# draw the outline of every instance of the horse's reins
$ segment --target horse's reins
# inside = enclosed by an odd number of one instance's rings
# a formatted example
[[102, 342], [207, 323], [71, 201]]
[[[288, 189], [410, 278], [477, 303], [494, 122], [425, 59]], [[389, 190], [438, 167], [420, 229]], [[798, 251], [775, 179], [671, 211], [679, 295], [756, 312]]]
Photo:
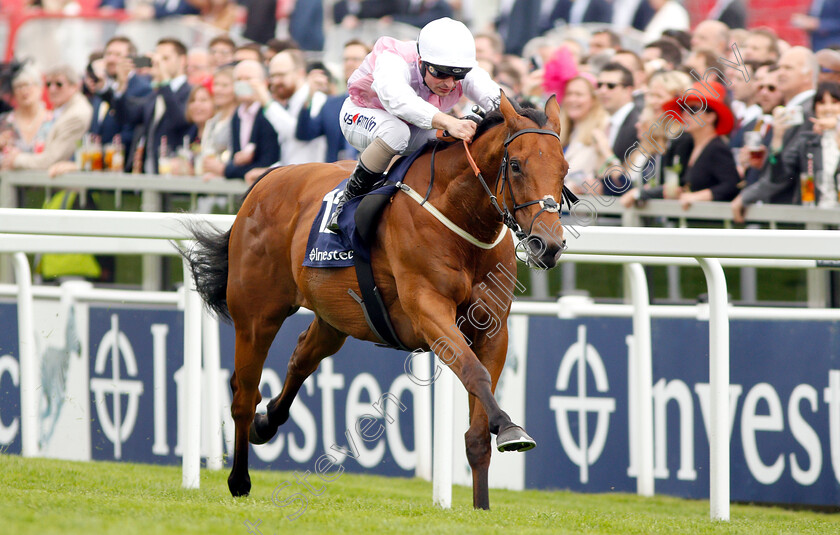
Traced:
[[[499, 180], [502, 180], [502, 191], [506, 185], [513, 204], [513, 210], [508, 209], [507, 204], [503, 198], [504, 208], [500, 207], [496, 195], [491, 191], [472, 156], [466, 141], [463, 142], [468, 161], [470, 165], [490, 199], [490, 203], [498, 212], [506, 226], [508, 226], [521, 241], [531, 234], [536, 219], [544, 212], [557, 213], [559, 219], [561, 206], [550, 194], [540, 199], [517, 204], [508, 175], [509, 164], [508, 159], [508, 145], [519, 136], [528, 133], [554, 136], [562, 143], [558, 134], [552, 130], [542, 129], [534, 129], [528, 128], [514, 133], [507, 138], [504, 143], [505, 150], [493, 190], [499, 191]], [[535, 204], [539, 204], [541, 208], [532, 220], [527, 233], [525, 233], [515, 219], [514, 215], [516, 211]], [[580, 200], [564, 184], [561, 201], [565, 200], [569, 208]], [[561, 247], [565, 250], [565, 239]]]
[[[525, 239], [531, 232], [536, 219], [544, 212], [557, 213], [559, 219], [561, 206], [551, 195], [547, 195], [541, 199], [530, 201], [517, 205], [508, 176], [508, 145], [517, 137], [522, 134], [531, 133], [551, 135], [560, 140], [559, 136], [556, 132], [545, 129], [523, 129], [509, 136], [504, 143], [505, 150], [494, 189], [499, 190], [499, 180], [502, 180], [502, 190], [506, 184], [513, 204], [512, 212], [503, 200], [504, 209], [499, 205], [497, 197], [489, 188], [469, 149], [468, 143], [464, 139], [463, 143], [469, 164], [490, 199], [490, 203], [498, 212], [506, 226], [511, 229], [520, 241]], [[399, 183], [398, 187], [447, 227], [455, 233], [474, 245], [484, 249], [492, 249], [501, 242], [505, 234], [503, 230], [492, 243], [482, 242], [458, 226], [428, 202], [434, 184], [434, 163], [437, 146], [431, 152], [431, 171], [430, 182], [425, 197], [421, 197], [418, 193], [404, 183]], [[541, 208], [531, 221], [528, 233], [525, 233], [515, 219], [514, 215], [517, 210], [534, 204], [540, 204]], [[564, 184], [561, 201], [565, 200], [569, 207], [578, 202], [578, 199]], [[566, 250], [565, 239], [560, 248]]]

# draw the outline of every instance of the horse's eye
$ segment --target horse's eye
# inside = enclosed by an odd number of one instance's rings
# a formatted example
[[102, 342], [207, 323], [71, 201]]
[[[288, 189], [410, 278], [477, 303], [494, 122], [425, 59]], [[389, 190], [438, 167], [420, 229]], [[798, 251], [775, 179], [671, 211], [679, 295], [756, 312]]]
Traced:
[[517, 173], [521, 172], [521, 168], [519, 162], [515, 160], [510, 162], [510, 166], [511, 170], [515, 173]]

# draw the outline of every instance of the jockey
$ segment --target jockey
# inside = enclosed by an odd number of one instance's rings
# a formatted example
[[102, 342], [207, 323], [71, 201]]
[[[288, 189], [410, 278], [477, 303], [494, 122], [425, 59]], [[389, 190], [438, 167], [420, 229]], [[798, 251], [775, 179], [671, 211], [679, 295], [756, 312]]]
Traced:
[[497, 108], [501, 89], [482, 68], [476, 65], [474, 37], [463, 23], [447, 18], [431, 21], [421, 30], [417, 41], [398, 41], [389, 37], [380, 37], [362, 64], [348, 80], [348, 95], [340, 113], [342, 131], [349, 143], [361, 153], [355, 171], [349, 179], [327, 228], [337, 232], [338, 215], [347, 200], [369, 192], [385, 171], [394, 156], [416, 151], [435, 136], [434, 129], [446, 130], [455, 138], [471, 141], [476, 129], [475, 121], [455, 118], [447, 113], [457, 104], [463, 95], [486, 110]]

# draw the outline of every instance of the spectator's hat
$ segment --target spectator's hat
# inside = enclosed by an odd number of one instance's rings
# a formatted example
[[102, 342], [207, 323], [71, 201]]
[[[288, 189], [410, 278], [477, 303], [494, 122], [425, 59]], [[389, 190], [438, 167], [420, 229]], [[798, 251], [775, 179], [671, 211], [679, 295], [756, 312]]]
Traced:
[[717, 116], [716, 126], [715, 130], [718, 135], [728, 135], [732, 130], [735, 123], [735, 118], [726, 100], [726, 89], [721, 83], [714, 81], [701, 81], [696, 83], [681, 96], [670, 101], [663, 105], [663, 111], [672, 112], [677, 115], [684, 113], [695, 104], [700, 104], [704, 106], [698, 113], [705, 111], [713, 111]]

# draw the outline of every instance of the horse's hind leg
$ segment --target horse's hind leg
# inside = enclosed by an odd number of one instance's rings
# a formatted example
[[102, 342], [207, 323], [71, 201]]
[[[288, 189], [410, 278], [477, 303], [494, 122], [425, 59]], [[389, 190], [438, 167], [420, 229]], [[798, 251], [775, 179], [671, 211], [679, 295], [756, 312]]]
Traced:
[[287, 372], [282, 391], [278, 396], [272, 399], [268, 406], [266, 415], [256, 415], [250, 434], [252, 443], [263, 443], [269, 440], [276, 434], [278, 427], [287, 421], [291, 405], [304, 381], [316, 370], [321, 360], [337, 352], [345, 342], [347, 335], [338, 331], [324, 321], [317, 315], [307, 329], [299, 335], [298, 342], [289, 362]]
[[249, 429], [254, 418], [255, 410], [261, 399], [259, 384], [262, 370], [269, 348], [287, 313], [288, 307], [282, 314], [272, 315], [271, 319], [255, 314], [243, 319], [233, 316], [236, 329], [235, 352], [235, 369], [230, 381], [233, 394], [231, 411], [235, 426], [235, 441], [233, 465], [228, 480], [229, 489], [233, 496], [248, 495], [251, 487], [250, 478], [248, 473]]

